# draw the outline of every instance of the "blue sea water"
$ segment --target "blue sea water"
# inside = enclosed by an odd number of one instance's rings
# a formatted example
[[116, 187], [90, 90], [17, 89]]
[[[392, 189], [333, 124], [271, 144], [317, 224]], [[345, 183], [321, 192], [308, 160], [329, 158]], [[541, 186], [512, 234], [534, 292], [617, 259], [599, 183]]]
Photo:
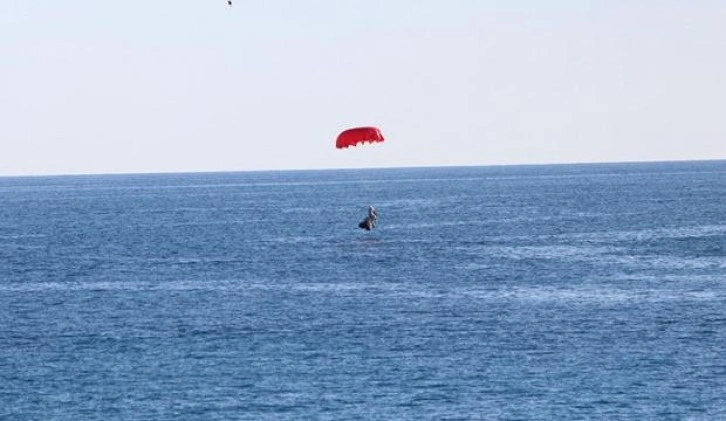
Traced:
[[[0, 420], [726, 420], [726, 161], [664, 163], [91, 176], [0, 178]], [[369, 233], [356, 228], [371, 203], [380, 212], [379, 226]]]

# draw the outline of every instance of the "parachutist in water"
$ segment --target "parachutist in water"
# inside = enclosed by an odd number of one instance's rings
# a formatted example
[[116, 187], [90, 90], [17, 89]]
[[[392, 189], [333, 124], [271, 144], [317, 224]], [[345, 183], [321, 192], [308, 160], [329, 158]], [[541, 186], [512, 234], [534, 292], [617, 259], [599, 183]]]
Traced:
[[377, 222], [377, 218], [378, 216], [376, 211], [373, 206], [369, 206], [368, 211], [368, 216], [359, 224], [359, 228], [369, 231], [375, 227]]

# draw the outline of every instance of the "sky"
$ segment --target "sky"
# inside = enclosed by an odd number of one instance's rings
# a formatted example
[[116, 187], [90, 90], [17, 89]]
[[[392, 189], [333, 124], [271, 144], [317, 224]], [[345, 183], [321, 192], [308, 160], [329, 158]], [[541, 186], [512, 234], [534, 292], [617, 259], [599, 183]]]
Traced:
[[[726, 2], [719, 0], [506, 0], [234, 0], [231, 8], [222, 0], [1, 0], [0, 5], [0, 176], [267, 170], [726, 159]], [[386, 142], [339, 150], [334, 148], [335, 136], [346, 128], [372, 125], [382, 129]]]

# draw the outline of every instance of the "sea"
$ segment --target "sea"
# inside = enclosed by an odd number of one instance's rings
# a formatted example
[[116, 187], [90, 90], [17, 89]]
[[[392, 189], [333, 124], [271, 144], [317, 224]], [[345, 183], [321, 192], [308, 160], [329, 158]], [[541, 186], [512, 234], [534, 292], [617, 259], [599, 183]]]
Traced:
[[[684, 162], [120, 175], [0, 177], [0, 420], [726, 420], [726, 161]], [[357, 228], [371, 204], [379, 211], [378, 226], [370, 232]]]

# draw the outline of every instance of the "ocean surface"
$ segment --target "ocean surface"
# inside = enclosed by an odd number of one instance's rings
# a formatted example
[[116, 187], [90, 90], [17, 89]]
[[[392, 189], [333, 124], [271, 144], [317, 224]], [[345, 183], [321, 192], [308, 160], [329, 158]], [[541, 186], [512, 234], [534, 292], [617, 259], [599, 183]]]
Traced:
[[[90, 176], [0, 177], [0, 420], [726, 420], [726, 161], [664, 163]], [[379, 226], [370, 233], [357, 228], [370, 204], [379, 210]]]

